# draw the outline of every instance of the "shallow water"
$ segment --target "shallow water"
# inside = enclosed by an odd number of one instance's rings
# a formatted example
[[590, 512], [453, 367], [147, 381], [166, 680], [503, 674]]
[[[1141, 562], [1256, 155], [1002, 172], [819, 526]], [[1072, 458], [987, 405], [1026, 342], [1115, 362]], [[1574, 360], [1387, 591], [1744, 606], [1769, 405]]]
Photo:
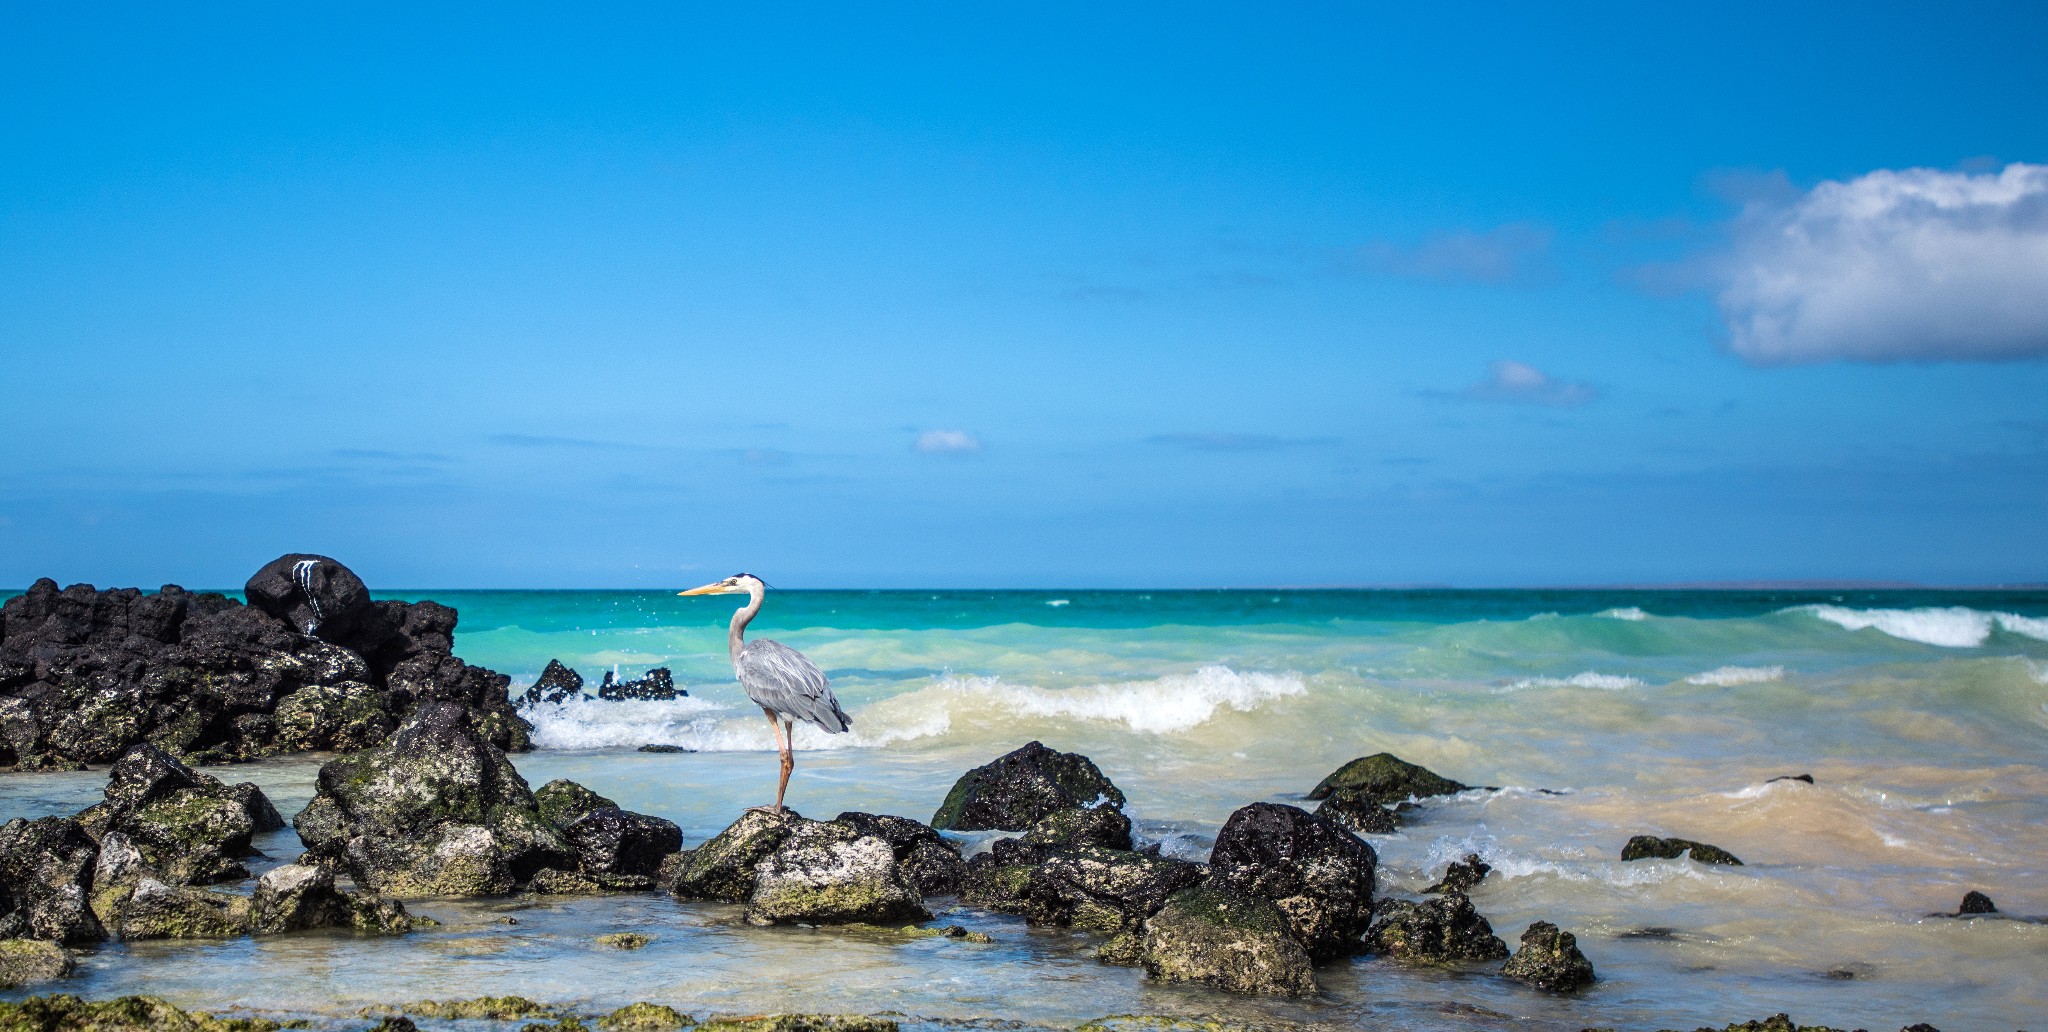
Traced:
[[[790, 803], [812, 817], [858, 808], [928, 818], [958, 773], [1032, 738], [1090, 755], [1125, 791], [1141, 835], [1198, 858], [1229, 811], [1254, 799], [1293, 800], [1345, 759], [1385, 749], [1470, 784], [1504, 786], [1429, 803], [1398, 836], [1374, 836], [1386, 892], [1413, 894], [1468, 850], [1497, 867], [1472, 898], [1510, 945], [1531, 920], [1550, 920], [1577, 934], [1602, 981], [1576, 998], [1537, 994], [1481, 968], [1432, 972], [1362, 958], [1320, 970], [1324, 993], [1306, 1003], [1249, 1001], [1148, 983], [1139, 972], [1095, 964], [1092, 939], [968, 910], [941, 918], [989, 931], [995, 945], [735, 925], [733, 909], [646, 896], [416, 903], [447, 925], [394, 941], [315, 935], [215, 944], [115, 944], [94, 952], [68, 990], [95, 996], [150, 990], [199, 1007], [255, 1006], [337, 1018], [371, 1002], [509, 992], [598, 1010], [645, 998], [697, 1013], [792, 1009], [901, 1013], [932, 1019], [997, 1017], [1061, 1027], [1114, 1012], [1215, 1013], [1424, 1028], [1690, 1027], [1787, 1011], [1803, 1021], [1884, 1029], [1926, 1019], [1950, 1031], [2038, 1026], [2048, 1010], [2048, 924], [1930, 918], [1979, 888], [2009, 914], [2047, 915], [2048, 596], [2041, 593], [1707, 593], [1637, 592], [773, 592], [755, 631], [802, 649], [829, 672], [856, 725], [849, 736], [804, 732]], [[773, 792], [770, 729], [732, 684], [722, 636], [728, 605], [664, 593], [435, 593], [463, 613], [457, 652], [527, 683], [555, 656], [587, 675], [670, 665], [692, 698], [669, 703], [579, 703], [536, 712], [540, 750], [516, 759], [531, 783], [571, 776], [631, 808], [676, 819], [694, 844]], [[96, 799], [105, 774], [0, 775], [0, 818], [71, 812]], [[1742, 868], [1617, 859], [1622, 842], [1639, 832], [1704, 839], [1742, 856]], [[288, 815], [308, 799], [317, 759], [300, 758], [217, 771], [261, 783]], [[632, 954], [599, 949], [590, 938], [617, 929], [648, 931], [656, 942]], [[287, 831], [258, 845], [283, 860], [298, 849]], [[681, 744], [696, 753], [639, 754], [641, 743]], [[1816, 785], [1766, 779], [1810, 771]]]

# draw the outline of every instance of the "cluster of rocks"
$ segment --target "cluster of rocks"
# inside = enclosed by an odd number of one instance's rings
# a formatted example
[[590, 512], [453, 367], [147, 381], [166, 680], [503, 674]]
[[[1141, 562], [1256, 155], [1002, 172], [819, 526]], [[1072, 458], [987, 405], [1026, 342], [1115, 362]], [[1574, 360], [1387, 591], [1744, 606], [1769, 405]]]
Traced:
[[665, 819], [625, 811], [611, 801], [569, 780], [550, 782], [535, 794], [466, 705], [450, 702], [422, 703], [384, 745], [332, 759], [318, 771], [315, 797], [292, 821], [307, 850], [304, 860], [340, 869], [366, 889], [399, 897], [492, 895], [522, 888], [559, 893], [652, 889], [666, 860], [681, 849], [681, 829]]
[[456, 611], [433, 602], [372, 601], [361, 579], [328, 556], [289, 553], [264, 566], [245, 584], [246, 605], [216, 593], [193, 593], [171, 584], [154, 594], [80, 584], [61, 589], [47, 577], [0, 607], [0, 766], [24, 770], [69, 769], [114, 761], [144, 741], [193, 762], [226, 762], [306, 750], [351, 750], [379, 744], [423, 701], [456, 701], [470, 707], [480, 731], [503, 749], [524, 749], [530, 729], [505, 698], [509, 678], [452, 656]]
[[744, 919], [753, 924], [895, 924], [930, 920], [923, 897], [957, 891], [965, 876], [965, 865], [955, 848], [927, 826], [908, 818], [848, 811], [829, 821], [808, 820], [793, 810], [756, 809], [749, 812], [718, 835], [677, 858], [667, 887], [676, 898], [745, 903]]
[[[596, 698], [609, 701], [630, 700], [664, 701], [688, 696], [688, 690], [674, 687], [672, 671], [665, 667], [655, 667], [639, 678], [619, 680], [613, 671], [606, 671], [596, 693]], [[582, 690], [586, 681], [579, 672], [556, 659], [551, 659], [540, 676], [515, 702], [515, 706], [522, 708], [540, 704], [557, 704], [571, 700], [592, 698]]]
[[193, 769], [154, 745], [135, 745], [112, 766], [102, 801], [75, 815], [11, 821], [0, 827], [0, 954], [39, 960], [42, 977], [60, 976], [69, 965], [53, 961], [50, 950], [116, 939], [211, 938], [278, 933], [318, 927], [345, 927], [390, 935], [409, 931], [413, 921], [396, 901], [337, 888], [330, 870], [289, 864], [266, 871], [249, 896], [204, 887], [249, 878], [243, 860], [256, 854], [250, 843], [256, 833], [283, 828], [283, 820], [254, 784], [229, 785]]

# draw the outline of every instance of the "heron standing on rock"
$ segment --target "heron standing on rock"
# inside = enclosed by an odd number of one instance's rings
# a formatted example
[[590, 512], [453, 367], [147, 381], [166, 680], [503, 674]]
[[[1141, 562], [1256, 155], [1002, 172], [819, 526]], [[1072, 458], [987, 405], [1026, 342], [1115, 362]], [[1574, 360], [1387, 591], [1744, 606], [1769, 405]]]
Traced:
[[744, 630], [761, 609], [767, 585], [753, 574], [743, 573], [679, 593], [683, 596], [735, 594], [746, 593], [750, 601], [734, 613], [729, 627], [729, 651], [737, 676], [745, 694], [767, 714], [780, 752], [781, 774], [774, 806], [753, 808], [782, 812], [782, 803], [794, 765], [792, 747], [793, 723], [800, 718], [832, 734], [848, 731], [852, 720], [840, 707], [823, 671], [799, 652], [771, 639], [744, 640]]

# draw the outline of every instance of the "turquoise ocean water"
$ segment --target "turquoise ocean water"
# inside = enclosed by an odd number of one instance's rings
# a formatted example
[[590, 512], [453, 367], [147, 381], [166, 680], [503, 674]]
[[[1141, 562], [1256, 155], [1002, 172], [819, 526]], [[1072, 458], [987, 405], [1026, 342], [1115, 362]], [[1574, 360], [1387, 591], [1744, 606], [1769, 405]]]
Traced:
[[[1215, 1013], [1408, 1028], [1690, 1027], [1787, 1011], [1803, 1021], [1881, 1028], [1927, 1019], [1947, 1030], [2037, 1027], [2048, 1012], [2048, 923], [1930, 919], [1976, 888], [2020, 916], [2048, 912], [2048, 592], [1392, 591], [773, 591], [752, 632], [800, 648], [828, 672], [855, 726], [846, 736], [804, 731], [789, 803], [811, 817], [874, 809], [927, 819], [959, 772], [1031, 739], [1091, 756], [1125, 791], [1141, 837], [1195, 859], [1232, 808], [1257, 800], [1293, 801], [1343, 760], [1385, 749], [1482, 789], [1426, 806], [1398, 835], [1372, 837], [1388, 893], [1415, 893], [1464, 852], [1479, 851], [1497, 868], [1472, 899], [1510, 944], [1535, 919], [1574, 931], [1603, 980], [1580, 997], [1548, 997], [1478, 969], [1416, 970], [1365, 957], [1324, 969], [1317, 999], [1276, 1004], [1148, 983], [1138, 971], [1096, 965], [1091, 938], [967, 910], [944, 917], [990, 931], [997, 943], [896, 942], [844, 931], [745, 928], [728, 908], [647, 897], [418, 903], [447, 926], [394, 942], [311, 936], [225, 943], [111, 945], [88, 957], [72, 990], [94, 995], [148, 989], [205, 1007], [290, 1007], [329, 1020], [371, 1001], [507, 992], [598, 1008], [649, 998], [701, 1013], [793, 1009], [893, 1011], [939, 1023], [992, 1016], [1057, 1028], [1115, 1012]], [[555, 657], [589, 679], [668, 665], [691, 697], [670, 702], [574, 702], [533, 711], [539, 749], [516, 760], [531, 782], [570, 776], [631, 807], [677, 819], [693, 845], [774, 792], [770, 729], [733, 684], [723, 639], [733, 599], [593, 592], [416, 592], [459, 608], [458, 654], [528, 684]], [[0, 818], [72, 811], [96, 798], [104, 774], [0, 775]], [[1705, 839], [1741, 855], [1742, 868], [1617, 860], [1622, 843], [1638, 832]], [[305, 803], [317, 757], [221, 771], [264, 784], [288, 815]], [[598, 951], [590, 937], [625, 928], [655, 934], [655, 944], [630, 955]], [[280, 863], [297, 853], [288, 831], [261, 845]], [[682, 754], [637, 753], [643, 743], [686, 746]], [[1768, 780], [1808, 772], [1816, 784]]]

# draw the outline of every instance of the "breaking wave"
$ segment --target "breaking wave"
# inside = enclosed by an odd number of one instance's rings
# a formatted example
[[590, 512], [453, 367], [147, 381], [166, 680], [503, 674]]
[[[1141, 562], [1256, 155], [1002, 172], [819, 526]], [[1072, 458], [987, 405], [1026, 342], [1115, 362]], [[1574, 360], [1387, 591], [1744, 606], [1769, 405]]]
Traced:
[[1022, 717], [1062, 718], [1123, 724], [1134, 732], [1168, 734], [1189, 730], [1207, 722], [1224, 709], [1248, 712], [1273, 699], [1306, 694], [1307, 685], [1299, 673], [1242, 673], [1223, 666], [1206, 666], [1190, 674], [1170, 675], [1154, 679], [1056, 689], [1007, 682], [995, 677], [951, 677], [890, 702], [935, 700], [947, 712], [964, 700], [984, 714], [993, 712]]
[[1633, 622], [1643, 621], [1650, 618], [1650, 614], [1639, 607], [1631, 606], [1605, 610], [1595, 615], [1603, 617]]
[[1959, 606], [1906, 609], [1855, 609], [1831, 605], [1794, 607], [1790, 612], [1804, 612], [1849, 630], [1875, 629], [1894, 638], [1942, 647], [1966, 648], [1983, 646], [1995, 628], [2048, 642], [2048, 620], [2001, 612], [1988, 612]]
[[1765, 667], [1724, 666], [1685, 677], [1688, 684], [1727, 687], [1783, 680], [1786, 672], [1784, 666], [1774, 666]]
[[1541, 677], [1522, 679], [1507, 685], [1512, 691], [1532, 688], [1573, 687], [1609, 690], [1622, 690], [1644, 686], [1647, 682], [1637, 677], [1604, 674], [1592, 671], [1587, 671], [1567, 678]]

